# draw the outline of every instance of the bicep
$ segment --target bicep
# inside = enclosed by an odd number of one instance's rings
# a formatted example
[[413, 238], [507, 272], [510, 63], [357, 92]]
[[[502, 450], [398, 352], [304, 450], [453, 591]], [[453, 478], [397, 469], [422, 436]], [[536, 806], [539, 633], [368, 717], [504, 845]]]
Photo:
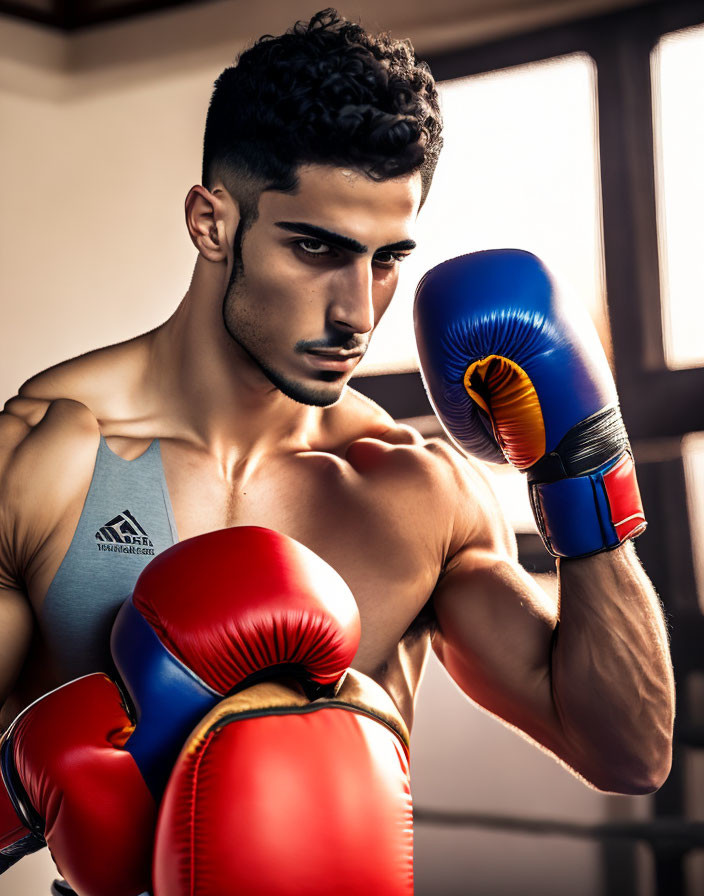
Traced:
[[433, 599], [438, 628], [433, 644], [437, 656], [460, 687], [475, 702], [554, 751], [558, 748], [559, 722], [553, 702], [550, 665], [553, 639], [557, 620], [557, 602], [513, 559], [495, 551], [465, 548], [455, 558], [436, 588]]
[[0, 414], [0, 704], [4, 703], [16, 682], [29, 648], [34, 626], [33, 613], [21, 581], [17, 518], [17, 508], [21, 484], [14, 469], [19, 447], [30, 430], [28, 423], [6, 411]]

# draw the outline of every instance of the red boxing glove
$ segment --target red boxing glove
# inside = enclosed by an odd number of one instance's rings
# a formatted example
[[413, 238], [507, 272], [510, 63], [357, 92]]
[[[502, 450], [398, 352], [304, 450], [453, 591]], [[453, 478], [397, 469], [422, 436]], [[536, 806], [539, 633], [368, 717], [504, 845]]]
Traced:
[[136, 763], [123, 746], [134, 730], [117, 687], [107, 676], [97, 673], [70, 682], [32, 704], [15, 720], [3, 737], [1, 749], [3, 777], [7, 786], [0, 786], [0, 847], [4, 870], [20, 857], [48, 845], [58, 870], [82, 896], [138, 896], [150, 882], [151, 847], [156, 819], [156, 805]]
[[356, 653], [360, 635], [359, 613], [352, 594], [340, 575], [315, 553], [293, 539], [275, 531], [258, 527], [237, 527], [201, 535], [170, 547], [148, 564], [138, 581], [131, 601], [158, 636], [162, 645], [221, 697], [271, 666], [284, 666], [307, 687], [334, 687]]
[[139, 723], [127, 747], [137, 760], [153, 793], [160, 796], [176, 757], [192, 729], [224, 696], [265, 676], [279, 675], [297, 678], [310, 696], [334, 690], [356, 652], [360, 633], [359, 611], [348, 587], [335, 570], [308, 548], [280, 533], [260, 527], [237, 527], [205, 534], [174, 545], [151, 561], [139, 577], [132, 597], [122, 606], [113, 628], [111, 646], [116, 666], [125, 682]]
[[174, 767], [160, 810], [154, 853], [154, 896], [328, 896], [331, 892], [339, 896], [413, 896], [412, 817], [406, 728], [387, 694], [367, 676], [350, 671], [336, 698], [312, 701], [279, 684], [259, 684], [223, 701], [195, 730]]
[[154, 559], [141, 574], [133, 594], [118, 614], [112, 637], [113, 656], [131, 697], [129, 716], [115, 684], [102, 674], [86, 676], [44, 697], [18, 718], [4, 738], [2, 772], [5, 788], [0, 787], [0, 871], [47, 842], [63, 876], [85, 896], [134, 896], [148, 889], [156, 802], [179, 750], [196, 722], [227, 693], [262, 675], [262, 670], [299, 678], [310, 693], [334, 689], [357, 650], [360, 626], [357, 605], [341, 577], [313, 552], [284, 535], [262, 528], [240, 527], [211, 533], [177, 544]]

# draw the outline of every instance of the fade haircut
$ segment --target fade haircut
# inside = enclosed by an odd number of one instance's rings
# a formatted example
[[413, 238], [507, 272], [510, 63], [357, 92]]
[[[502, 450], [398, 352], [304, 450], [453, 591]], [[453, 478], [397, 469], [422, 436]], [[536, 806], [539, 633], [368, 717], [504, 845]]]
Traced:
[[442, 122], [434, 80], [426, 63], [416, 61], [410, 41], [392, 40], [388, 34], [371, 35], [359, 25], [340, 17], [334, 9], [324, 9], [306, 22], [299, 21], [281, 36], [264, 35], [216, 79], [205, 126], [202, 183], [210, 189], [218, 178], [240, 205], [241, 223], [239, 237], [257, 219], [259, 195], [264, 190], [294, 192], [298, 185], [296, 169], [303, 164], [327, 164], [357, 169], [376, 181], [420, 171], [422, 184], [421, 205], [425, 201], [442, 145]]

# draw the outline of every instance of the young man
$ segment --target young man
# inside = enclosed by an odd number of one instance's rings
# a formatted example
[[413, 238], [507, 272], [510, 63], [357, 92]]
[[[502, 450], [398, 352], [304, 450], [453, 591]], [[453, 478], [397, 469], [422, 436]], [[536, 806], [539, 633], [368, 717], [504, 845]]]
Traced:
[[427, 194], [441, 145], [441, 124], [434, 81], [407, 44], [372, 35], [326, 11], [277, 38], [263, 38], [217, 80], [205, 132], [203, 182], [186, 197], [186, 223], [198, 254], [190, 288], [172, 316], [156, 330], [55, 366], [25, 382], [0, 419], [0, 615], [0, 685], [7, 723], [32, 698], [73, 677], [110, 666], [108, 640], [114, 614], [150, 558], [178, 540], [226, 527], [252, 524], [281, 531], [309, 547], [341, 574], [357, 600], [362, 620], [361, 644], [353, 665], [383, 686], [410, 727], [415, 696], [431, 645], [467, 695], [542, 745], [597, 788], [641, 794], [658, 788], [669, 771], [673, 705], [672, 675], [661, 609], [629, 542], [613, 550], [559, 563], [560, 607], [555, 606], [517, 563], [515, 541], [480, 466], [441, 441], [425, 439], [346, 386], [396, 289], [399, 266], [412, 249], [416, 216]]

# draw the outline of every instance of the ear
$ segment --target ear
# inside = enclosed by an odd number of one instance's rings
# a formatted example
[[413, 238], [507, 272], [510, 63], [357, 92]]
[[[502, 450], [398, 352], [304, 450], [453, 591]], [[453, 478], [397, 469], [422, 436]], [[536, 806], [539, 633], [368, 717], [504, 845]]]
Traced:
[[214, 262], [227, 262], [232, 252], [232, 247], [240, 216], [238, 205], [224, 188], [218, 185], [212, 192], [199, 184], [191, 188], [185, 200], [185, 214], [187, 227], [192, 241], [197, 250], [206, 260]]

